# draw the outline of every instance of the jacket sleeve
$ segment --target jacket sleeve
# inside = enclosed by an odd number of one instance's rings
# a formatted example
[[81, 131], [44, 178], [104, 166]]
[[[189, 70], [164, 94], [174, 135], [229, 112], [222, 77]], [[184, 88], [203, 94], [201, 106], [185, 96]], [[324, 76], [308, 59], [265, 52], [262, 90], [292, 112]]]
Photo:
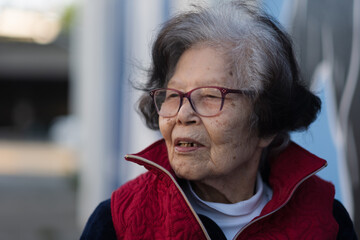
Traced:
[[112, 240], [116, 240], [116, 235], [112, 220], [111, 211], [110, 198], [108, 200], [101, 202], [94, 211], [88, 220], [86, 225], [80, 238], [80, 240], [98, 240], [103, 239]]
[[339, 230], [337, 238], [338, 240], [342, 239], [353, 240], [357, 240], [357, 238], [355, 230], [351, 219], [347, 211], [344, 207], [339, 201], [335, 199], [334, 201], [333, 208], [333, 215], [337, 222], [339, 226]]

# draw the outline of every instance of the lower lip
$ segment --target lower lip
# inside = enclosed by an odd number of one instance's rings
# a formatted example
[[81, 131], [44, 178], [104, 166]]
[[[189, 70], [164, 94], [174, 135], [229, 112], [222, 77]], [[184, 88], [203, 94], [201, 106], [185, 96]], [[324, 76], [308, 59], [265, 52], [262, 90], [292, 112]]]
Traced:
[[195, 151], [200, 149], [203, 147], [187, 147], [175, 146], [175, 151], [179, 153], [186, 153]]

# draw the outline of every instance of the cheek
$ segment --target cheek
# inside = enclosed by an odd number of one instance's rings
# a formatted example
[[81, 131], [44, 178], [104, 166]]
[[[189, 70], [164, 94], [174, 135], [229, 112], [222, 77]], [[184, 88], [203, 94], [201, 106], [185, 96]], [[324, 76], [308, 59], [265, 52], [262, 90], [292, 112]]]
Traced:
[[235, 119], [234, 115], [230, 116], [232, 117], [215, 119], [211, 123], [210, 130], [208, 132], [212, 142], [212, 154], [219, 154], [226, 155], [229, 160], [235, 161], [239, 152], [247, 142], [249, 135], [249, 131], [247, 122], [240, 116], [241, 119]]
[[222, 119], [217, 119], [210, 124], [212, 130], [209, 131], [209, 135], [210, 135], [215, 139], [226, 141], [229, 141], [230, 139], [239, 138], [242, 134], [244, 130], [244, 123], [241, 121], [237, 120], [233, 120], [226, 118]]
[[174, 119], [172, 118], [164, 118], [160, 117], [159, 120], [159, 125], [160, 131], [162, 135], [165, 139], [166, 140], [170, 140], [171, 138], [171, 134], [174, 124]]

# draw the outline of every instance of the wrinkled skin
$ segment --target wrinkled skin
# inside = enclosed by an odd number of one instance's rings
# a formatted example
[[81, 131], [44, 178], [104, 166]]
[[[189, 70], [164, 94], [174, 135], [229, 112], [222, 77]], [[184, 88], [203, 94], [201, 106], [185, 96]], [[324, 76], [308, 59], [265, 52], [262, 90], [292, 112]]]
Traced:
[[[201, 198], [208, 201], [229, 203], [236, 202], [250, 198], [254, 193], [255, 181], [262, 149], [270, 143], [271, 139], [264, 139], [251, 135], [249, 125], [249, 119], [252, 109], [249, 99], [241, 94], [227, 94], [222, 112], [215, 117], [202, 117], [196, 114], [186, 98], [176, 117], [165, 118], [160, 116], [159, 121], [160, 130], [165, 140], [171, 165], [178, 177], [191, 180], [194, 189]], [[186, 92], [201, 86], [218, 86], [227, 88], [238, 89], [241, 84], [238, 80], [233, 79], [231, 72], [227, 70], [225, 55], [213, 48], [205, 46], [197, 46], [185, 51], [178, 61], [174, 74], [168, 83], [168, 87], [177, 89]], [[196, 143], [195, 146], [184, 143]]]

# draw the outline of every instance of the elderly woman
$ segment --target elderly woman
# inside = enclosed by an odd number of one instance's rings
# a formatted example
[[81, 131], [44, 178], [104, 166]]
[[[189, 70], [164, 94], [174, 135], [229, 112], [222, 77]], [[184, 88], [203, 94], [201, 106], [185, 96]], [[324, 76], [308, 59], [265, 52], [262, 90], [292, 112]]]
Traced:
[[315, 119], [321, 104], [319, 98], [312, 94], [302, 82], [289, 37], [273, 19], [248, 0], [223, 4], [212, 9], [200, 8], [177, 15], [165, 24], [158, 35], [153, 47], [150, 74], [145, 88], [146, 92], [140, 100], [139, 107], [150, 129], [159, 129], [164, 138], [137, 154], [127, 155], [126, 159], [146, 167], [149, 171], [122, 186], [113, 193], [111, 199], [100, 204], [89, 220], [81, 239], [337, 239], [356, 239], [351, 220], [342, 205], [334, 199], [334, 186], [314, 175], [326, 166], [326, 161], [315, 156], [289, 140], [289, 132], [307, 128]]

